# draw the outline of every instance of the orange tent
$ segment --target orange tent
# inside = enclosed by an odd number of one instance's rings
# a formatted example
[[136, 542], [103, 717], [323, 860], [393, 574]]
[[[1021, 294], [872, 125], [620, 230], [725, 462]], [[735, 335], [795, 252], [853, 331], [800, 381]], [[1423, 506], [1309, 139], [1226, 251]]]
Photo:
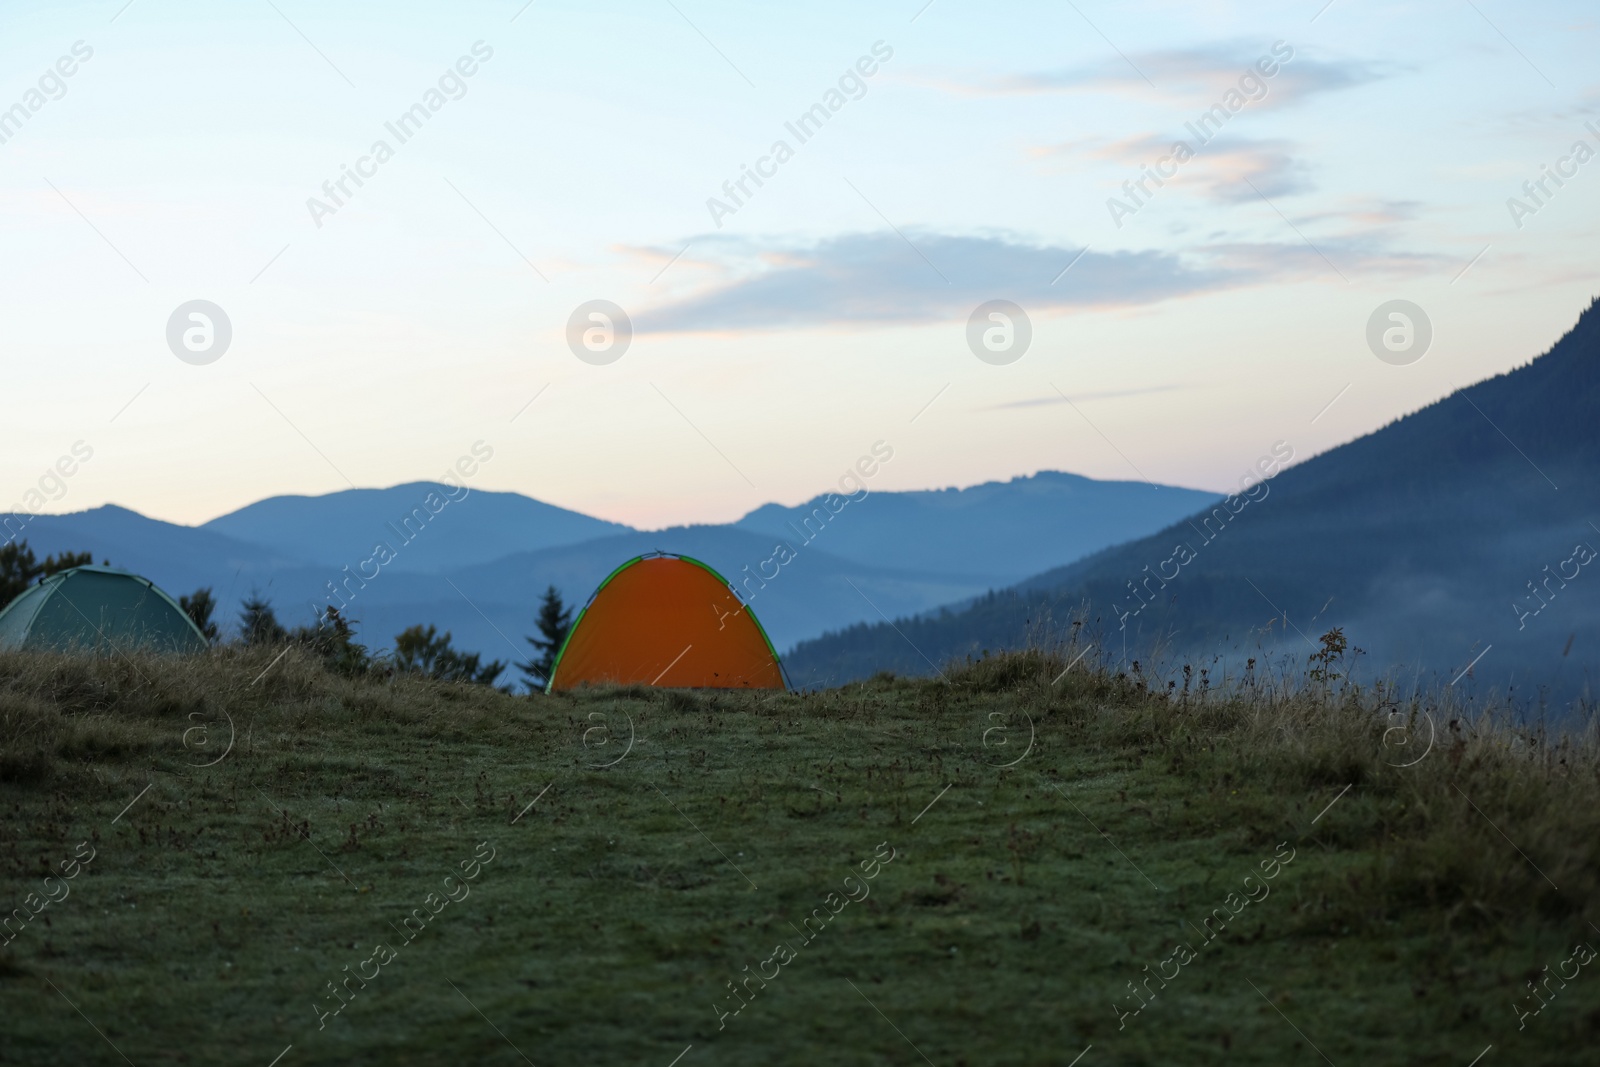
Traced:
[[662, 553], [634, 558], [620, 566], [600, 586], [575, 621], [557, 656], [546, 691], [565, 691], [584, 684], [637, 684], [675, 688], [723, 688], [784, 689], [785, 685], [778, 656], [753, 613], [736, 596], [726, 580], [711, 567], [687, 557]]

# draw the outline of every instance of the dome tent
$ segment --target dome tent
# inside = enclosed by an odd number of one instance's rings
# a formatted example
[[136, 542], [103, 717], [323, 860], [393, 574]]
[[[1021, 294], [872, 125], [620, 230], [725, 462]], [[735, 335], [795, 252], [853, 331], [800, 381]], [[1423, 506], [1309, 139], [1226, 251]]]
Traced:
[[685, 556], [659, 553], [628, 560], [604, 580], [573, 624], [558, 653], [547, 686], [547, 692], [568, 690], [584, 684], [637, 684], [675, 688], [721, 688], [786, 689], [778, 654], [748, 606], [738, 599], [726, 579], [704, 563]]
[[133, 648], [168, 653], [200, 652], [209, 647], [205, 637], [174, 600], [147, 579], [112, 567], [88, 565], [57, 572], [18, 596], [0, 612], [0, 650], [123, 652]]

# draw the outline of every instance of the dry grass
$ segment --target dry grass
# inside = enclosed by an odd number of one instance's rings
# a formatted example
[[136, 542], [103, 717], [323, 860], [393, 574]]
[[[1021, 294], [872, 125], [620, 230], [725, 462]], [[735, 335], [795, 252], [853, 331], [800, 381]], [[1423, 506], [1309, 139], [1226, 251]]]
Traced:
[[[0, 656], [0, 892], [12, 907], [85, 838], [100, 850], [89, 874], [0, 953], [0, 1058], [69, 1063], [136, 1061], [267, 1061], [293, 1042], [292, 1063], [523, 1061], [475, 1012], [480, 1009], [535, 1062], [668, 1063], [690, 1043], [696, 1063], [923, 1062], [845, 980], [855, 983], [936, 1064], [1066, 1062], [1091, 1042], [1096, 1063], [1312, 1062], [1288, 1016], [1335, 1062], [1463, 1064], [1490, 1042], [1508, 1062], [1559, 1064], [1600, 1035], [1600, 980], [1580, 978], [1523, 1030], [1513, 1011], [1528, 981], [1591, 935], [1600, 871], [1600, 761], [1592, 732], [1560, 737], [1440, 701], [1277, 678], [1220, 692], [1194, 671], [1112, 673], [1055, 651], [991, 657], [930, 679], [891, 678], [805, 695], [671, 692], [631, 687], [536, 699], [406, 677], [343, 677], [306, 653], [226, 649], [188, 660]], [[326, 1031], [309, 1005], [479, 840], [494, 839], [502, 854], [471, 900]], [[1286, 841], [1300, 855], [1273, 893], [1125, 1031], [1110, 1006], [1252, 868]], [[739, 1021], [722, 1030], [711, 1007], [818, 903], [842, 872], [888, 839], [901, 854], [865, 905], [848, 909]]]
[[1082, 668], [1063, 675], [1070, 656], [1030, 651], [966, 664], [950, 674], [952, 689], [977, 693], [1011, 692], [1042, 717], [1066, 714], [1079, 743], [1106, 749], [1126, 748], [1165, 762], [1170, 771], [1229, 785], [1246, 782], [1273, 795], [1351, 789], [1319, 824], [1332, 845], [1370, 854], [1365, 869], [1350, 874], [1348, 892], [1328, 894], [1329, 923], [1379, 926], [1397, 910], [1423, 903], [1445, 923], [1505, 921], [1532, 908], [1556, 921], [1600, 914], [1600, 747], [1593, 720], [1565, 733], [1519, 723], [1509, 708], [1466, 709], [1450, 692], [1394, 700], [1392, 686], [1349, 687], [1281, 683], [1234, 686], [1228, 693], [1150, 684], [1138, 674], [1097, 673]]

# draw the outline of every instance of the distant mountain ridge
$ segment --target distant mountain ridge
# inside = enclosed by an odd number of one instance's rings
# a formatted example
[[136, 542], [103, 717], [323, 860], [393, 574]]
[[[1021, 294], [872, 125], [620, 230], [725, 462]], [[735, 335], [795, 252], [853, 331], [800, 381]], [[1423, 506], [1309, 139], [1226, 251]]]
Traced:
[[[1459, 684], [1494, 683], [1571, 700], [1600, 674], [1600, 574], [1582, 562], [1600, 543], [1600, 312], [1593, 303], [1547, 353], [1514, 370], [1469, 386], [1378, 430], [1291, 467], [1270, 481], [1270, 495], [1239, 516], [1215, 542], [1199, 544], [1189, 520], [1036, 575], [963, 608], [848, 629], [802, 643], [789, 656], [792, 675], [815, 682], [837, 681], [883, 669], [925, 674], [932, 662], [1029, 643], [1045, 629], [1058, 633], [1086, 607], [1099, 630], [1134, 657], [1159, 645], [1180, 656], [1234, 654], [1236, 661], [1271, 649], [1302, 661], [1321, 632], [1337, 625], [1377, 663]], [[1176, 546], [1187, 546], [1197, 557], [1176, 576], [1147, 585], [1149, 604], [1125, 627], [1115, 609]]]
[[[816, 524], [815, 542], [834, 555], [876, 566], [970, 575], [975, 582], [999, 586], [1170, 523], [1216, 500], [1216, 493], [1124, 481], [1100, 481], [1062, 472], [1042, 472], [1001, 482], [989, 482], [966, 488], [872, 494], [851, 511], [848, 522]], [[734, 526], [780, 538], [806, 540], [812, 535], [808, 520], [827, 511], [824, 495], [793, 508], [769, 503], [738, 520]]]
[[414, 482], [381, 489], [353, 489], [320, 496], [281, 496], [268, 498], [202, 524], [200, 528], [274, 548], [308, 562], [339, 567], [371, 557], [377, 544], [387, 544], [395, 557], [390, 565], [404, 571], [433, 572], [484, 562], [523, 551], [543, 549], [626, 532], [632, 528], [538, 501], [522, 495], [432, 482]]
[[658, 550], [691, 554], [718, 569], [746, 596], [779, 650], [842, 625], [969, 600], [1025, 576], [1038, 560], [1063, 561], [1151, 529], [1213, 497], [1193, 490], [1093, 480], [1050, 472], [958, 490], [870, 493], [839, 509], [815, 536], [799, 536], [787, 523], [811, 512], [769, 504], [730, 524], [642, 531], [521, 496], [432, 482], [265, 499], [195, 527], [164, 523], [116, 506], [32, 518], [24, 534], [37, 553], [82, 550], [149, 577], [175, 596], [209, 585], [221, 604], [219, 623], [232, 626], [242, 597], [258, 592], [272, 601], [285, 623], [305, 623], [325, 604], [342, 605], [369, 646], [383, 649], [404, 627], [421, 622], [451, 631], [458, 645], [500, 660], [524, 656], [539, 592], [554, 583], [569, 602], [583, 603], [606, 574], [633, 555]]

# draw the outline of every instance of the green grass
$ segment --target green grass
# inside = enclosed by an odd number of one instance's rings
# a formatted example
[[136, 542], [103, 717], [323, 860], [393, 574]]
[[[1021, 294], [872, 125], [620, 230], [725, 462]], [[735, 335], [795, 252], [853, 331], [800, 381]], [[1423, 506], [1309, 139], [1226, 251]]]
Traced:
[[[0, 657], [0, 908], [17, 908], [85, 840], [96, 851], [69, 889], [0, 950], [0, 1060], [44, 1064], [209, 1062], [307, 1064], [672, 1064], [774, 1064], [1071, 1064], [1170, 1064], [1466, 1064], [1492, 1043], [1482, 1065], [1576, 1063], [1600, 1036], [1600, 965], [1583, 968], [1522, 1031], [1512, 1004], [1583, 941], [1600, 947], [1600, 780], [1593, 746], [1461, 721], [1430, 705], [1437, 740], [1418, 764], [1370, 693], [1343, 699], [1263, 693], [1250, 700], [1153, 695], [1132, 680], [1074, 671], [1045, 655], [989, 660], [938, 681], [885, 680], [812, 695], [694, 694], [633, 689], [529, 700], [474, 687], [336, 677], [293, 651], [256, 682], [272, 655], [227, 650], [187, 662]], [[1295, 857], [1215, 940], [1202, 944], [1198, 925], [1286, 842]], [[495, 856], [409, 943], [398, 927], [483, 841]], [[1115, 1005], [1183, 941], [1196, 956], [1121, 1030]], [[796, 930], [880, 848], [894, 856], [809, 941]], [[320, 1030], [317, 1005], [382, 942], [396, 955]], [[735, 1017], [727, 983], [759, 971], [783, 942], [793, 957]]]

